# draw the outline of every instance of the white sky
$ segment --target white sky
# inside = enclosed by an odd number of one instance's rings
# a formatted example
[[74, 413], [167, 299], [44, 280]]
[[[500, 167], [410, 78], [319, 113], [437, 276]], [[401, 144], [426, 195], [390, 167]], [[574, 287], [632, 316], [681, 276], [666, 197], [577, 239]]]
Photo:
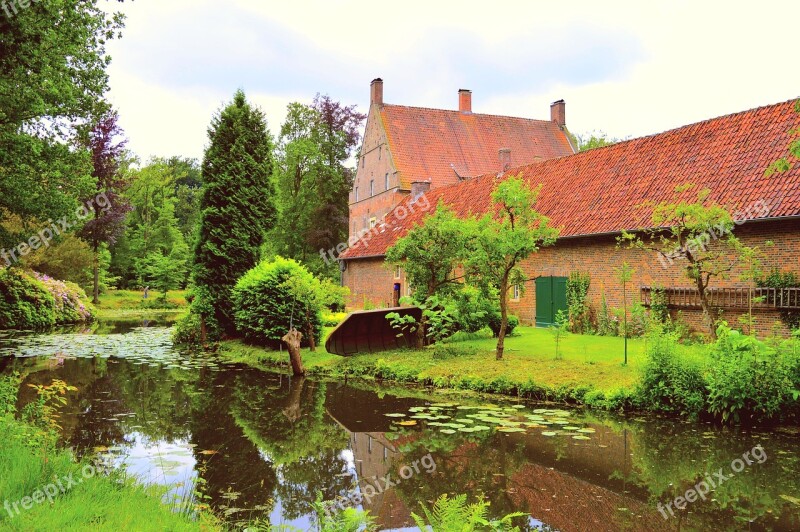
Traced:
[[130, 139], [129, 147], [141, 157], [178, 155], [201, 157], [211, 116], [240, 87], [265, 111], [272, 132], [278, 131], [290, 101], [310, 102], [318, 91], [367, 112], [370, 80], [382, 76], [386, 103], [456, 109], [458, 88], [473, 90], [473, 111], [549, 120], [549, 103], [562, 97], [567, 102], [567, 126], [577, 134], [599, 129], [615, 137], [638, 137], [708, 118], [800, 97], [800, 68], [797, 62], [797, 5], [793, 2], [709, 2], [677, 0], [666, 2], [500, 1], [491, 2], [418, 0], [395, 2], [343, 0], [300, 1], [214, 0], [139, 0], [106, 6], [128, 14], [124, 36], [110, 45], [111, 102], [120, 110], [121, 123]]

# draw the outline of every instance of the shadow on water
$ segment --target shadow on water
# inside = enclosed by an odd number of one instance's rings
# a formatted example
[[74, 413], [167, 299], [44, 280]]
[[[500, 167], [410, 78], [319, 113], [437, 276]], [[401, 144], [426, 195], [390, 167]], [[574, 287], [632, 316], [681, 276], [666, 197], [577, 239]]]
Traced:
[[[798, 435], [716, 428], [709, 425], [654, 418], [627, 418], [564, 410], [538, 405], [436, 403], [393, 395], [375, 387], [300, 379], [223, 364], [202, 355], [177, 353], [169, 344], [169, 330], [139, 326], [118, 335], [38, 335], [13, 338], [13, 348], [28, 355], [24, 358], [0, 358], [1, 371], [20, 371], [27, 384], [46, 383], [57, 377], [77, 387], [61, 417], [63, 440], [80, 454], [101, 452], [144, 481], [169, 486], [169, 497], [191, 498], [194, 491], [230, 522], [266, 517], [274, 524], [290, 524], [305, 530], [310, 526], [312, 505], [319, 492], [326, 501], [351, 496], [358, 485], [362, 503], [385, 529], [411, 525], [410, 513], [444, 493], [486, 494], [492, 517], [522, 510], [531, 516], [518, 522], [522, 529], [595, 530], [798, 530], [799, 522]], [[720, 467], [728, 471], [733, 460], [760, 444], [768, 457], [721, 483], [708, 497], [664, 518], [656, 505], [670, 501]], [[20, 404], [32, 400], [30, 387], [21, 386]]]

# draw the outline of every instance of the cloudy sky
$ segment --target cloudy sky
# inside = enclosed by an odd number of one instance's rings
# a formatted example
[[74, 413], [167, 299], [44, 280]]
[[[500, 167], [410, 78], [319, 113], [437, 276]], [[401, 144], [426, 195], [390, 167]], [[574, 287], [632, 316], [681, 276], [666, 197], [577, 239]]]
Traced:
[[111, 100], [118, 109], [132, 149], [141, 157], [178, 155], [201, 157], [211, 116], [240, 87], [266, 112], [271, 130], [278, 131], [290, 101], [309, 102], [318, 91], [367, 111], [370, 80], [382, 76], [386, 103], [456, 109], [458, 88], [473, 90], [473, 111], [549, 120], [549, 102], [566, 99], [568, 128], [579, 134], [599, 129], [617, 137], [636, 137], [712, 117], [800, 97], [800, 69], [797, 64], [797, 9], [792, 2], [709, 2], [674, 0], [667, 2], [498, 1], [486, 2], [436, 0], [393, 2], [345, 0], [300, 1], [216, 0], [137, 0], [109, 6], [128, 15], [124, 37], [111, 45]]

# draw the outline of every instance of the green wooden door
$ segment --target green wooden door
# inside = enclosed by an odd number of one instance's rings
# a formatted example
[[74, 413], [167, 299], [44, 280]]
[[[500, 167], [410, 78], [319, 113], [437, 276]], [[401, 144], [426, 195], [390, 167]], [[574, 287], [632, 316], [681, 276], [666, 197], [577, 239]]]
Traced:
[[557, 314], [559, 310], [567, 311], [566, 285], [567, 281], [567, 277], [540, 277], [536, 279], [536, 313], [535, 322], [537, 327], [546, 327], [554, 324]]

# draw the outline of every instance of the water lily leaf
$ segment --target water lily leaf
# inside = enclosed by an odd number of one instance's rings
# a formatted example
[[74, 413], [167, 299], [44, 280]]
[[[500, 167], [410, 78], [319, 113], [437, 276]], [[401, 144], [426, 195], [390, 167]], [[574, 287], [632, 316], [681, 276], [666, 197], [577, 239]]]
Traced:
[[386, 413], [388, 414], [383, 414], [388, 417], [392, 417], [399, 418], [406, 417], [406, 414], [402, 413]]
[[574, 435], [573, 434], [572, 439], [579, 440], [590, 440], [591, 438], [587, 436], [581, 435]]
[[405, 420], [407, 421], [402, 421], [398, 422], [399, 425], [404, 426], [412, 426], [417, 425], [417, 421], [415, 420]]
[[544, 431], [540, 434], [543, 436], [550, 437], [552, 437], [557, 435], [557, 432], [551, 431]]
[[526, 432], [526, 430], [522, 428], [516, 427], [511, 427], [503, 426], [505, 427], [500, 427], [496, 429], [500, 432], [511, 433], [522, 432]]
[[456, 431], [452, 429], [446, 428], [442, 429], [440, 429], [440, 432], [446, 434], [455, 434]]
[[591, 434], [596, 432], [596, 430], [592, 428], [583, 428], [577, 431], [580, 433]]

